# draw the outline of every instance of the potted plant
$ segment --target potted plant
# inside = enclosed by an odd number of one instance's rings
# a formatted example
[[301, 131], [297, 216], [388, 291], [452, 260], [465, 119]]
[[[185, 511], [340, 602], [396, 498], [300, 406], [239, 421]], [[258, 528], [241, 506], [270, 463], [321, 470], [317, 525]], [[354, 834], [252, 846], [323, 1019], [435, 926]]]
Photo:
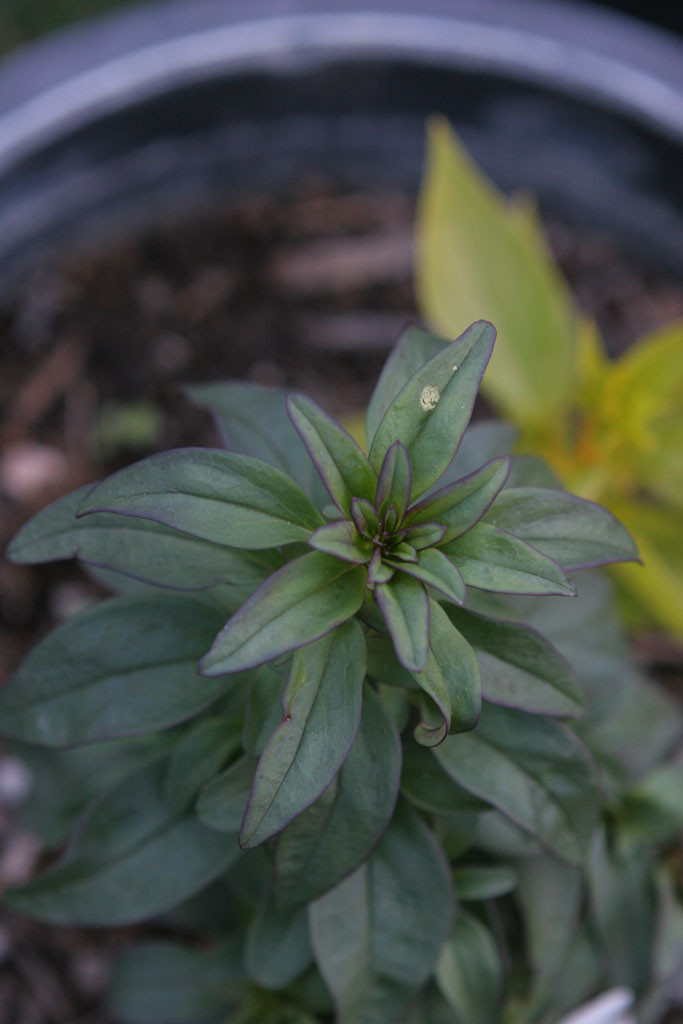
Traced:
[[[668, 996], [670, 939], [654, 958], [613, 944], [608, 920], [626, 878], [632, 900], [651, 877], [653, 820], [661, 843], [679, 826], [666, 801], [675, 767], [662, 760], [662, 735], [652, 731], [644, 742], [649, 774], [634, 790], [623, 767], [597, 768], [606, 751], [596, 721], [620, 727], [613, 695], [586, 692], [563, 657], [516, 613], [500, 619], [499, 594], [576, 595], [567, 569], [638, 557], [628, 533], [601, 507], [548, 487], [518, 486], [505, 455], [464, 474], [458, 453], [496, 332], [480, 321], [451, 344], [412, 327], [403, 335], [384, 368], [367, 411], [368, 454], [312, 400], [240, 383], [193, 388], [191, 394], [214, 409], [234, 450], [182, 449], [153, 456], [58, 501], [29, 521], [9, 548], [11, 559], [25, 563], [73, 558], [104, 572], [118, 595], [70, 620], [35, 648], [0, 695], [0, 725], [6, 738], [51, 750], [42, 770], [59, 771], [64, 755], [76, 762], [75, 785], [57, 801], [63, 828], [76, 829], [60, 860], [8, 898], [20, 910], [58, 924], [123, 925], [158, 918], [186, 902], [194, 943], [148, 943], [124, 954], [113, 984], [112, 1013], [121, 1021], [264, 1020], [312, 1020], [334, 1013], [337, 1021], [472, 1018], [554, 1019], [611, 976], [638, 986], [655, 1008]], [[634, 678], [635, 694], [656, 708], [658, 698]], [[90, 772], [108, 781], [90, 803]], [[561, 912], [564, 925], [550, 945], [545, 933]], [[525, 958], [518, 943], [520, 913], [529, 945]], [[662, 914], [674, 896], [662, 875]], [[590, 891], [590, 916], [580, 924], [579, 908]], [[197, 904], [201, 892], [211, 893], [212, 912]], [[477, 428], [469, 440], [469, 458], [478, 456]], [[668, 722], [664, 750], [681, 726]], [[606, 818], [608, 779], [614, 823]]]
[[[416, 13], [407, 5], [373, 12], [301, 9], [290, 19], [267, 4], [247, 15], [221, 5], [203, 4], [125, 16], [117, 32], [85, 30], [7, 65], [3, 85], [4, 280], [28, 267], [45, 245], [110, 236], [113, 228], [147, 219], [180, 203], [202, 204], [259, 182], [270, 189], [309, 169], [332, 171], [341, 183], [415, 183], [419, 169], [424, 115], [452, 96], [466, 128], [505, 184], [534, 184], [548, 208], [560, 202], [561, 181], [543, 171], [529, 146], [529, 121], [503, 115], [528, 109], [533, 94], [544, 140], [587, 160], [591, 173], [615, 174], [632, 201], [598, 208], [576, 174], [562, 204], [577, 220], [599, 219], [629, 239], [658, 239], [660, 259], [676, 266], [676, 233], [659, 227], [675, 218], [676, 106], [624, 95], [617, 80], [595, 101], [586, 98], [576, 58], [616, 44], [622, 61], [633, 29], [614, 35], [612, 22], [576, 22], [564, 8], [553, 30], [550, 15], [515, 4], [507, 38], [569, 44], [570, 58], [551, 82], [548, 69], [525, 66], [519, 46], [494, 55], [489, 44], [508, 16], [499, 5], [472, 7]], [[590, 914], [583, 913], [587, 887], [530, 848], [468, 803], [439, 837], [454, 858], [474, 823], [484, 863], [464, 862], [477, 884], [467, 890], [467, 871], [460, 878], [460, 900], [488, 895], [485, 914], [461, 915], [463, 947], [476, 950], [480, 972], [495, 990], [500, 948], [489, 943], [499, 906], [513, 915], [512, 930], [521, 912], [528, 922], [529, 948], [517, 951], [505, 978], [517, 982], [520, 958], [535, 974], [511, 1014], [553, 1015], [599, 987], [624, 980], [640, 988], [653, 1021], [668, 998], [676, 917], [669, 872], [657, 880], [658, 904], [652, 902], [654, 854], [667, 847], [675, 822], [676, 768], [662, 769], [679, 735], [678, 715], [670, 701], [633, 670], [601, 580], [587, 574], [578, 602], [521, 600], [472, 611], [540, 627], [574, 665], [591, 695], [591, 713], [579, 728], [597, 755], [610, 803], [605, 839], [590, 850]], [[154, 944], [123, 958], [112, 997], [118, 1017], [185, 1019], [215, 1011], [242, 996], [243, 957], [225, 945], [192, 944], [187, 948]], [[143, 739], [131, 750], [113, 741], [101, 765], [96, 746], [50, 754], [31, 746], [26, 756], [49, 763], [41, 778], [63, 779], [70, 806], [53, 800], [52, 845], [60, 845], [72, 816], [136, 768], [164, 757]], [[226, 917], [251, 918], [266, 874], [255, 850], [251, 868], [210, 890], [202, 911], [196, 900], [163, 917], [155, 927], [205, 936], [222, 930]], [[257, 988], [239, 1010], [246, 1018], [332, 1012], [328, 994], [307, 976], [282, 995], [281, 976], [260, 974], [259, 957], [278, 968], [269, 935], [252, 940], [248, 969]], [[479, 427], [467, 434], [452, 470], [462, 476], [509, 450], [509, 435]], [[666, 58], [671, 45], [638, 35], [638, 55], [669, 97], [676, 86]], [[659, 171], [655, 203], [652, 181], [635, 180], [615, 154], [666, 154], [671, 177]], [[454, 932], [455, 953], [442, 972], [442, 990], [467, 1019], [471, 991], [458, 973], [464, 960]], [[431, 985], [421, 995], [420, 1019], [452, 1014]], [[538, 908], [568, 911], [556, 946], [542, 929], [553, 918]], [[249, 749], [255, 756], [270, 725], [251, 713]], [[406, 700], [378, 687], [400, 726]], [[575, 965], [564, 997], [555, 980], [558, 963]], [[201, 759], [189, 742], [185, 762], [178, 752], [176, 778]], [[170, 976], [178, 981], [162, 1005], [148, 1000]], [[522, 477], [530, 466], [516, 459], [517, 483], [534, 486], [549, 479]], [[635, 911], [636, 927], [613, 926], [626, 904]], [[407, 36], [414, 42], [409, 86], [403, 86]], [[474, 19], [483, 47], [462, 51]], [[277, 715], [278, 701], [269, 699], [265, 691], [252, 697]], [[644, 939], [640, 948], [617, 941], [627, 931]], [[578, 123], [596, 128], [588, 139], [566, 127]], [[546, 879], [543, 889], [519, 882], [524, 869], [531, 880]], [[296, 936], [286, 935], [288, 953], [297, 952]], [[657, 821], [653, 834], [645, 838], [644, 821]], [[582, 621], [569, 625], [568, 603]], [[632, 814], [639, 822], [632, 833], [624, 823]], [[250, 567], [252, 584], [265, 566]], [[193, 554], [184, 568], [202, 568]], [[498, 153], [515, 154], [505, 167]]]

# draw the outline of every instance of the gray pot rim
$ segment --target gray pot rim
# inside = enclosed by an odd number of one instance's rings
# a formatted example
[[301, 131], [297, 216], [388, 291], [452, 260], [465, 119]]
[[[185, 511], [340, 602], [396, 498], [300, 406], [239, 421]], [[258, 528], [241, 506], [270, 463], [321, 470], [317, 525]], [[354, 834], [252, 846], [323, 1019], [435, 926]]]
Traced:
[[543, 4], [530, 0], [354, 0], [349, 4], [328, 0], [195, 0], [189, 5], [180, 0], [169, 0], [128, 10], [65, 31], [17, 52], [0, 65], [0, 175], [67, 133], [77, 130], [105, 115], [178, 88], [247, 70], [286, 73], [315, 67], [335, 59], [396, 59], [507, 76], [567, 93], [628, 115], [659, 134], [683, 143], [683, 44], [675, 37], [614, 12], [546, 0]]

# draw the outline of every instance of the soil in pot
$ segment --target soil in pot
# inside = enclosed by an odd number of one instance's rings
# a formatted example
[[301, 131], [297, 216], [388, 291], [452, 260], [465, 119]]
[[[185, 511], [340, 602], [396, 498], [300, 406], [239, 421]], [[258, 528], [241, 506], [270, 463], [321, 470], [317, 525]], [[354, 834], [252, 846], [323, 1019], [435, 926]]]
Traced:
[[[210, 418], [189, 405], [179, 388], [183, 382], [239, 377], [305, 391], [336, 415], [364, 407], [388, 349], [404, 324], [416, 317], [412, 285], [413, 200], [405, 193], [341, 194], [325, 182], [311, 181], [281, 198], [254, 196], [227, 207], [168, 222], [97, 251], [75, 254], [32, 275], [0, 310], [0, 396], [4, 409], [0, 463], [0, 498], [2, 545], [35, 510], [64, 493], [150, 452], [181, 445], [218, 443]], [[0, 983], [0, 1019], [25, 1024], [106, 1024], [97, 1011], [111, 949], [122, 940], [100, 932], [48, 929], [9, 917], [0, 926], [0, 956], [7, 959]], [[645, 332], [683, 315], [683, 287], [632, 265], [607, 239], [549, 223], [550, 242], [583, 308], [595, 314], [614, 354]], [[34, 569], [4, 563], [0, 572], [0, 676], [5, 676], [40, 635], [98, 596], [97, 588], [67, 563]], [[12, 816], [9, 778], [15, 767], [5, 757], [0, 764], [0, 884], [17, 884], [35, 867], [35, 848]], [[669, 685], [681, 687], [680, 653], [660, 640], [642, 639], [639, 650]]]

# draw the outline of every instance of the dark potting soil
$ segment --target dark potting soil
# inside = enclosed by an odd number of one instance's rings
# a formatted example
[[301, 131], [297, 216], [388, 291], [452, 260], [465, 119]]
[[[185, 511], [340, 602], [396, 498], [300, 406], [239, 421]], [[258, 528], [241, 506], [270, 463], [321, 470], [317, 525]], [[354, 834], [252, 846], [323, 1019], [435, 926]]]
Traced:
[[[47, 502], [150, 452], [189, 444], [212, 445], [219, 443], [209, 416], [191, 407], [180, 391], [181, 383], [239, 377], [307, 392], [335, 415], [363, 408], [389, 349], [404, 324], [416, 319], [412, 282], [413, 202], [405, 193], [340, 194], [323, 182], [310, 182], [283, 198], [256, 196], [231, 206], [169, 221], [99, 249], [83, 252], [33, 274], [0, 309], [0, 400], [4, 411], [0, 437], [0, 544], [4, 547], [17, 528]], [[0, 921], [0, 1022], [11, 1024], [106, 1024], [98, 1010], [112, 947], [122, 940], [108, 933], [46, 928], [6, 915]], [[683, 286], [633, 266], [607, 239], [548, 224], [550, 243], [582, 307], [595, 315], [614, 355], [648, 331], [683, 315]], [[40, 635], [100, 596], [97, 588], [69, 563], [31, 569], [3, 562], [0, 571], [0, 679], [4, 678]], [[0, 756], [0, 888], [21, 883], [36, 868], [36, 845], [11, 813], [18, 786], [16, 763]], [[664, 678], [680, 673], [680, 651], [659, 638], [643, 638], [639, 648]]]

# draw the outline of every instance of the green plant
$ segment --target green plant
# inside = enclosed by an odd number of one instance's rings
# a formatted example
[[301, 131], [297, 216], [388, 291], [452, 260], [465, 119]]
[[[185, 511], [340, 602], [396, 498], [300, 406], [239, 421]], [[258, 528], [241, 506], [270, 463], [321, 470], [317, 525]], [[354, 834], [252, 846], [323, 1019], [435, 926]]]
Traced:
[[499, 341], [483, 388], [503, 417], [519, 426], [518, 450], [541, 454], [570, 490], [604, 504], [627, 525], [638, 545], [645, 567], [619, 566], [613, 571], [633, 619], [658, 624], [683, 638], [683, 543], [680, 526], [683, 503], [683, 321], [675, 322], [642, 338], [618, 359], [609, 359], [596, 324], [579, 310], [549, 252], [534, 208], [525, 196], [508, 201], [477, 168], [446, 123], [438, 118], [429, 127], [426, 166], [418, 209], [417, 294], [424, 317], [438, 332], [473, 315], [488, 315], [498, 327]]
[[[146, 942], [121, 956], [112, 984], [111, 1011], [116, 1020], [138, 1024], [341, 1021], [345, 1024], [548, 1021], [609, 981], [625, 981], [642, 991], [652, 1018], [668, 1000], [681, 922], [670, 872], [661, 867], [659, 911], [650, 893], [657, 857], [680, 826], [680, 766], [666, 761], [682, 730], [676, 707], [630, 668], [602, 579], [590, 573], [572, 614], [556, 602], [577, 592], [568, 570], [637, 556], [629, 535], [608, 511], [557, 489], [541, 464], [499, 455], [510, 439], [501, 424], [466, 427], [495, 336], [490, 323], [477, 322], [452, 344], [410, 327], [388, 360], [367, 410], [368, 455], [311, 400], [234, 382], [189, 388], [191, 397], [214, 412], [233, 451], [187, 449], [153, 456], [53, 504], [27, 524], [10, 547], [10, 558], [27, 563], [75, 557], [119, 594], [59, 627], [30, 653], [0, 697], [0, 727], [29, 760], [39, 784], [27, 814], [51, 849], [67, 845], [58, 861], [8, 899], [24, 912], [58, 924], [119, 925], [149, 920], [194, 938]], [[669, 923], [655, 955], [652, 934], [656, 915]], [[562, 654], [534, 626], [553, 634]]]

